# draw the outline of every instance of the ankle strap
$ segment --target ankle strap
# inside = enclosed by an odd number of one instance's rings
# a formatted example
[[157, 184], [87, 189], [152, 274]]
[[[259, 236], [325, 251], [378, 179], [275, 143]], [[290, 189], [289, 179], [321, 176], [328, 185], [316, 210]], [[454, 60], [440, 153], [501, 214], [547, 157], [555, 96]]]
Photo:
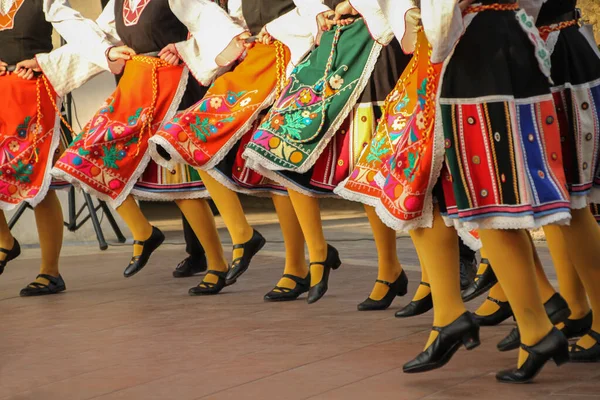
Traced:
[[490, 265], [490, 261], [486, 258], [481, 258], [480, 263], [481, 264], [485, 264], [489, 266]]
[[286, 278], [291, 280], [298, 284], [305, 284], [305, 282], [307, 278], [303, 278], [290, 274], [285, 274], [281, 276], [283, 277], [281, 278]]
[[488, 300], [498, 305], [499, 306], [501, 306], [507, 302], [505, 302], [501, 301], [490, 296], [488, 296], [487, 299]]
[[390, 282], [378, 279], [377, 278], [376, 283], [380, 283], [385, 285], [389, 287], [393, 284]]
[[421, 281], [420, 284], [421, 285], [425, 286], [430, 288], [430, 284], [426, 282]]
[[217, 277], [222, 279], [226, 279], [227, 275], [227, 272], [212, 270], [208, 270], [206, 273], [206, 275], [210, 274], [213, 275], [217, 276]]
[[133, 241], [133, 245], [138, 245], [143, 246], [145, 245], [145, 241], [135, 240]]

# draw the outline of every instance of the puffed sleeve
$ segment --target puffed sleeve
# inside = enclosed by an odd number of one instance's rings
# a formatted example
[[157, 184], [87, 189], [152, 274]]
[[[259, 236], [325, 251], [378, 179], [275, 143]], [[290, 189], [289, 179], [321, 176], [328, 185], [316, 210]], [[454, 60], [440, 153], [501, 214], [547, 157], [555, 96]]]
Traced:
[[458, 5], [458, 0], [421, 0], [421, 18], [426, 36], [433, 49], [431, 59], [435, 63], [443, 62], [450, 54], [464, 32], [465, 27], [461, 11]]
[[224, 66], [217, 62], [217, 58], [228, 49], [239, 47], [239, 56], [245, 49], [237, 45], [236, 37], [246, 31], [245, 27], [239, 24], [218, 5], [209, 0], [169, 0], [170, 7], [175, 16], [187, 27], [190, 33], [190, 39], [175, 44], [179, 55], [197, 81], [206, 86], [213, 80], [220, 67]]
[[[349, 0], [352, 7], [358, 11], [363, 18], [373, 39], [381, 44], [388, 45], [395, 35], [382, 9], [377, 1], [369, 0]], [[394, 0], [394, 8], [402, 8], [407, 1], [403, 0]]]
[[[48, 53], [43, 53], [36, 55], [36, 59], [43, 72], [57, 93], [62, 96], [82, 85], [96, 75], [110, 68], [105, 55], [108, 48], [112, 45], [110, 33], [106, 34], [100, 27], [92, 21], [84, 18], [81, 14], [68, 6], [67, 0], [44, 0], [43, 7], [47, 20], [67, 42], [67, 45]], [[114, 4], [111, 8], [107, 6], [107, 10], [114, 10]]]
[[317, 17], [320, 13], [331, 10], [320, 0], [294, 0], [296, 8], [270, 22], [266, 25], [266, 29], [270, 35], [284, 44], [290, 49], [292, 64], [297, 65], [313, 47], [320, 32], [317, 23]]
[[[416, 0], [377, 0], [382, 12], [386, 18], [391, 28], [406, 54], [412, 54], [415, 49], [418, 30], [421, 24], [421, 19], [420, 12]], [[355, 2], [360, 1], [364, 2], [364, 0], [351, 0], [354, 7], [358, 6]]]

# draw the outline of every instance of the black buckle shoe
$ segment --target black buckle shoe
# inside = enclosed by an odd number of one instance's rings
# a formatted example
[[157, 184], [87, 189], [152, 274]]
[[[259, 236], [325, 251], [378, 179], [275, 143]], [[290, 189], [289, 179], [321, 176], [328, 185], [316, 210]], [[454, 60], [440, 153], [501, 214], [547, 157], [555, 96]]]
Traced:
[[579, 363], [583, 363], [600, 362], [600, 334], [592, 330], [586, 333], [587, 334], [597, 341], [590, 349], [586, 349], [576, 344], [573, 344], [570, 350], [570, 358], [571, 362]]
[[305, 278], [301, 278], [294, 275], [288, 274], [284, 274], [281, 278], [287, 278], [295, 282], [296, 286], [292, 289], [285, 287], [275, 286], [274, 289], [269, 292], [264, 296], [264, 300], [272, 302], [285, 301], [292, 301], [297, 299], [301, 295], [309, 291], [310, 285], [310, 274], [309, 272]]
[[191, 277], [202, 273], [207, 271], [207, 260], [205, 254], [200, 257], [194, 257], [190, 256], [185, 259], [178, 264], [176, 268], [173, 272], [173, 277], [176, 278]]
[[482, 274], [476, 275], [475, 280], [462, 293], [463, 301], [467, 302], [472, 300], [476, 298], [490, 290], [498, 281], [496, 276], [493, 270], [490, 265], [489, 260], [482, 258], [479, 264], [487, 264], [488, 266]]
[[569, 339], [578, 338], [583, 336], [591, 330], [593, 321], [593, 314], [591, 310], [587, 315], [580, 319], [572, 320], [573, 319], [568, 319], [564, 321], [564, 326], [561, 330], [565, 336]]
[[479, 327], [470, 312], [466, 312], [453, 322], [445, 327], [433, 327], [432, 329], [439, 333], [434, 342], [414, 359], [403, 366], [404, 373], [415, 373], [424, 372], [440, 368], [449, 362], [453, 355], [457, 352], [461, 345], [464, 345], [467, 350], [472, 350], [480, 345], [479, 332]]
[[485, 316], [481, 316], [475, 313], [474, 317], [480, 326], [495, 326], [501, 323], [513, 315], [511, 307], [508, 301], [500, 301], [494, 298], [488, 296], [486, 300], [496, 303], [500, 308], [493, 313]]
[[[399, 318], [403, 318], [417, 316], [425, 313], [429, 311], [433, 308], [432, 296], [430, 292], [429, 294], [420, 300], [412, 301], [406, 306], [400, 310], [395, 313], [395, 317]], [[420, 282], [420, 284], [425, 286], [430, 287], [429, 283], [424, 282]]]
[[252, 237], [249, 241], [243, 244], [235, 244], [233, 247], [234, 250], [239, 249], [243, 249], [243, 255], [233, 260], [232, 265], [226, 277], [226, 286], [234, 284], [237, 280], [248, 268], [253, 257], [263, 248], [266, 243], [265, 239], [258, 231], [254, 230]]
[[205, 279], [209, 275], [213, 275], [218, 278], [217, 283], [208, 282], [204, 280], [197, 286], [190, 288], [188, 293], [192, 296], [215, 295], [219, 293], [226, 285], [226, 280], [227, 272], [223, 271], [208, 270], [206, 274]]
[[156, 227], [152, 227], [152, 234], [147, 240], [143, 241], [134, 240], [133, 244], [143, 246], [142, 252], [140, 255], [132, 257], [131, 261], [124, 271], [124, 275], [127, 279], [140, 271], [145, 267], [154, 251], [164, 242], [165, 238], [164, 234]]
[[[566, 321], [571, 312], [567, 303], [561, 295], [556, 292], [544, 305], [545, 310], [552, 324], [555, 325]], [[519, 348], [520, 344], [520, 333], [518, 328], [513, 328], [507, 337], [506, 337], [499, 342], [497, 346], [498, 350], [503, 352], [513, 350]]]
[[467, 288], [473, 283], [477, 273], [477, 268], [478, 264], [475, 256], [471, 257], [460, 257], [460, 279], [461, 291]]
[[519, 368], [510, 369], [498, 372], [496, 376], [497, 381], [504, 383], [527, 383], [533, 380], [539, 373], [546, 363], [552, 358], [558, 367], [559, 366], [569, 361], [568, 339], [556, 328], [552, 328], [549, 334], [535, 345], [530, 347], [525, 345], [519, 346], [529, 354], [527, 359], [523, 365]]
[[34, 281], [20, 291], [20, 297], [28, 297], [48, 295], [55, 294], [62, 292], [66, 290], [66, 285], [61, 275], [57, 277], [45, 274], [39, 274], [36, 278], [43, 278], [49, 281], [47, 285]]
[[368, 298], [357, 306], [358, 311], [366, 311], [385, 310], [391, 305], [395, 297], [400, 296], [405, 296], [407, 293], [408, 283], [408, 279], [404, 270], [402, 270], [398, 278], [393, 283], [377, 279], [376, 282], [383, 284], [389, 287], [385, 296], [381, 299], [376, 301]]
[[15, 237], [14, 240], [13, 238], [14, 242], [12, 249], [8, 250], [9, 249], [0, 248], [0, 252], [4, 253], [6, 255], [5, 259], [0, 261], [0, 276], [3, 273], [5, 268], [8, 263], [9, 262], [17, 258], [21, 253], [21, 248], [19, 243]]
[[342, 265], [337, 249], [328, 244], [326, 260], [321, 262], [311, 262], [309, 266], [316, 265], [322, 265], [324, 269], [321, 281], [309, 289], [307, 300], [308, 304], [314, 303], [321, 299], [324, 296], [328, 289], [328, 281], [331, 269], [336, 270]]

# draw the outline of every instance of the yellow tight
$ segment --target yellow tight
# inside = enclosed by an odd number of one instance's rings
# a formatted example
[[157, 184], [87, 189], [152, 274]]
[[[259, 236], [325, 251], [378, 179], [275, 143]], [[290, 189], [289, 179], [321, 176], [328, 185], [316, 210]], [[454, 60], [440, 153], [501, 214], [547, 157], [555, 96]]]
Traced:
[[[204, 170], [198, 170], [201, 178], [217, 207], [232, 239], [233, 244], [244, 244], [252, 238], [253, 233], [253, 229], [248, 222], [245, 215], [237, 193], [225, 187]], [[233, 251], [233, 259], [243, 256], [243, 249], [237, 249]]]
[[[422, 270], [427, 272], [431, 289], [434, 308], [433, 326], [444, 327], [453, 322], [466, 311], [461, 295], [460, 287], [458, 235], [455, 229], [447, 227], [444, 222], [437, 206], [435, 207], [433, 225], [431, 229], [417, 229], [410, 232], [411, 237], [418, 253]], [[437, 331], [432, 331], [424, 349], [428, 348], [438, 335]]]
[[[11, 250], [14, 245], [14, 239], [8, 226], [5, 214], [1, 209], [0, 211], [0, 248], [3, 248], [7, 250]], [[0, 260], [6, 259], [7, 254], [0, 252]]]
[[[311, 262], [321, 262], [326, 260], [327, 256], [327, 243], [324, 236], [320, 212], [319, 199], [302, 194], [292, 190], [288, 190], [289, 196], [303, 232], [307, 243], [309, 258]], [[323, 277], [324, 267], [318, 264], [310, 267], [311, 281], [311, 288], [321, 281]]]
[[[498, 311], [499, 306], [496, 302], [490, 301], [486, 299], [480, 306], [475, 313], [480, 316], [488, 316]], [[488, 296], [499, 301], [504, 302], [508, 301], [508, 300], [500, 284], [496, 283], [491, 289]], [[489, 265], [481, 263], [479, 267], [478, 274], [482, 274]], [[481, 250], [481, 258], [488, 258], [486, 250], [483, 247]]]
[[[584, 317], [589, 313], [590, 309], [585, 289], [581, 280], [569, 256], [569, 252], [560, 226], [553, 225], [544, 227], [544, 231], [546, 239], [557, 275], [560, 292], [563, 297], [567, 302], [571, 311], [570, 319], [580, 319]], [[561, 329], [562, 323], [559, 327]]]
[[[536, 278], [534, 255], [530, 238], [525, 230], [489, 230], [481, 229], [480, 234], [482, 243], [486, 250], [488, 257], [500, 284], [504, 290], [509, 301], [518, 324], [521, 336], [521, 343], [528, 345], [535, 345], [550, 332], [552, 326], [546, 314]], [[520, 366], [527, 360], [527, 353], [520, 349], [518, 366]]]
[[[591, 308], [595, 315], [598, 315], [600, 308], [600, 265], [598, 261], [600, 258], [600, 227], [595, 220], [589, 209], [584, 209], [572, 210], [572, 219], [570, 225], [561, 227], [571, 260], [590, 300]], [[587, 335], [579, 340], [578, 344], [586, 349], [592, 347], [596, 342], [594, 339]], [[600, 318], [593, 318], [592, 330], [600, 333]]]
[[[378, 275], [377, 279], [389, 282], [393, 282], [397, 280], [403, 270], [397, 256], [396, 237], [396, 232], [384, 224], [378, 216], [374, 208], [365, 205], [365, 209], [373, 234], [377, 250], [378, 260]], [[389, 287], [381, 283], [376, 282], [374, 287], [369, 297], [376, 301], [380, 300], [388, 293]]]
[[[431, 293], [431, 287], [424, 285], [419, 285], [413, 297], [412, 301], [417, 301], [421, 300], [427, 296]], [[417, 251], [419, 260], [421, 267], [421, 282], [429, 283], [429, 279], [428, 276], [427, 271], [423, 266], [423, 261], [419, 253]]]
[[[204, 249], [209, 270], [224, 271], [228, 271], [228, 264], [225, 258], [216, 226], [213, 214], [207, 201], [200, 199], [192, 200], [177, 200], [176, 203], [192, 228], [196, 236]], [[204, 279], [205, 282], [216, 284], [219, 278], [212, 274], [208, 274]]]
[[[131, 231], [134, 240], [143, 241], [147, 240], [152, 235], [152, 226], [148, 221], [142, 212], [139, 206], [132, 195], [129, 195], [125, 200], [116, 210]], [[133, 245], [133, 256], [137, 256], [141, 254], [144, 246], [137, 245]]]
[[[273, 195], [272, 199], [277, 213], [281, 228], [285, 247], [285, 261], [284, 274], [288, 274], [302, 278], [305, 278], [309, 272], [305, 257], [305, 239], [297, 216], [295, 212], [290, 198], [286, 196]], [[288, 278], [281, 278], [276, 286], [292, 289], [296, 288], [296, 282]]]

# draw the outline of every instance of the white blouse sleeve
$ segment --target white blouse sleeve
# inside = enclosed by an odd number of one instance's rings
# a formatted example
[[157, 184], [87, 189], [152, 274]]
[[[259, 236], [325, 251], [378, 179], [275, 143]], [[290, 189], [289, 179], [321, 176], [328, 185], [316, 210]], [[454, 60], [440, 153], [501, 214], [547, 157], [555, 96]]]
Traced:
[[62, 96], [77, 88], [102, 71], [109, 70], [109, 63], [105, 56], [106, 52], [112, 43], [101, 28], [92, 21], [85, 18], [78, 12], [69, 7], [67, 0], [44, 0], [43, 9], [47, 21], [51, 23], [58, 33], [67, 41], [67, 45], [48, 53], [36, 54], [36, 59], [43, 72], [57, 93]]
[[294, 0], [296, 8], [283, 15], [266, 25], [266, 29], [270, 35], [284, 44], [290, 49], [292, 65], [297, 65], [313, 47], [320, 33], [317, 21], [318, 14], [331, 10], [320, 0]]
[[431, 59], [435, 63], [443, 62], [450, 54], [464, 32], [465, 26], [463, 20], [462, 14], [458, 5], [458, 0], [421, 0], [421, 18], [426, 36], [433, 49]]
[[[198, 82], [205, 86], [209, 85], [219, 70], [223, 65], [217, 64], [217, 57], [230, 46], [236, 46], [236, 37], [247, 30], [236, 22], [221, 7], [209, 0], [169, 0], [170, 7], [175, 16], [187, 27], [190, 33], [190, 39], [175, 44], [180, 57]], [[240, 48], [240, 56], [244, 49]]]
[[[363, 18], [373, 39], [381, 44], [386, 45], [390, 43], [394, 36], [394, 34], [388, 21], [377, 1], [369, 0], [349, 0], [352, 7], [358, 11]], [[394, 4], [394, 8], [401, 8], [401, 7], [405, 1], [401, 0], [395, 0]]]
[[[409, 55], [415, 51], [417, 34], [419, 28], [421, 24], [421, 19], [420, 12], [416, 0], [378, 0], [378, 3], [392, 30], [398, 40], [399, 40], [404, 52]], [[354, 6], [357, 0], [352, 0]]]
[[229, 14], [235, 23], [247, 29], [247, 24], [244, 17], [243, 13], [242, 4], [242, 0], [229, 0], [227, 4], [227, 9], [228, 7]]

